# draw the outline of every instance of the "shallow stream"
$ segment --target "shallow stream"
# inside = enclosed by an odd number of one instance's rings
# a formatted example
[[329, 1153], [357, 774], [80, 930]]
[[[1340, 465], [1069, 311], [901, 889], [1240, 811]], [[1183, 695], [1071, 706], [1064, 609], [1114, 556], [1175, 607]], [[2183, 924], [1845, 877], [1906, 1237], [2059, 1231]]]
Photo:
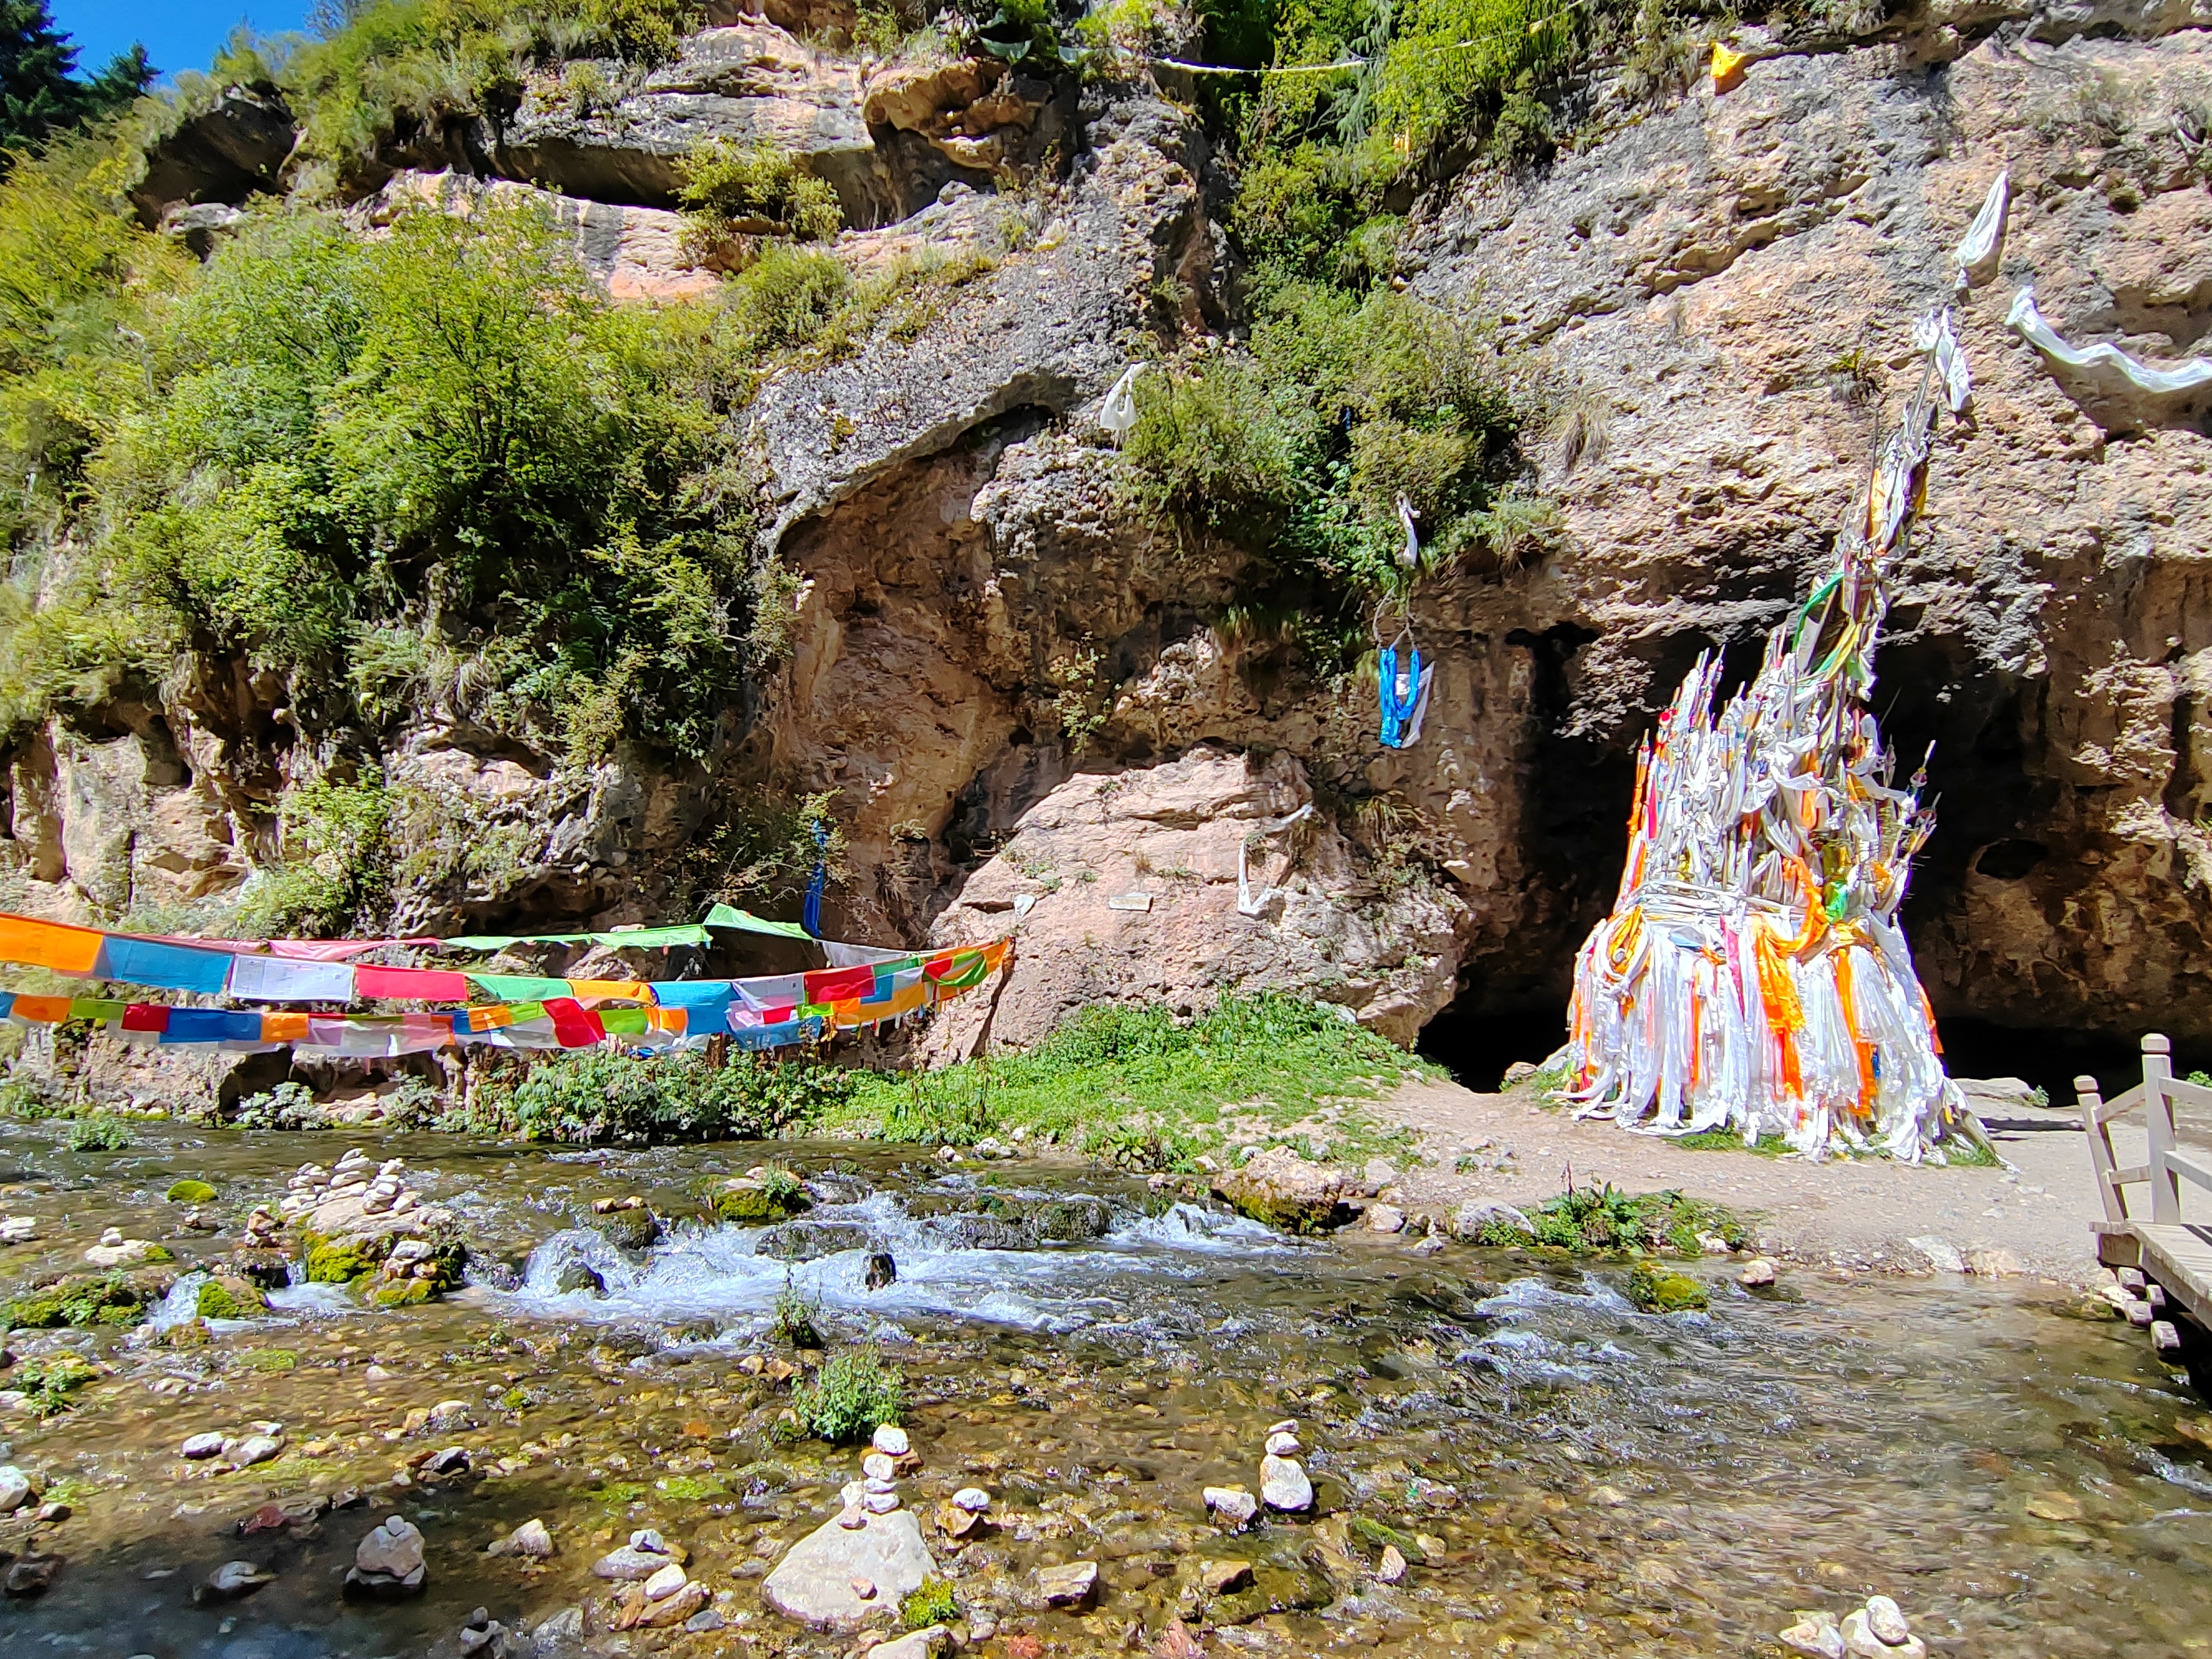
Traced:
[[[444, 1138], [141, 1129], [130, 1152], [71, 1154], [48, 1125], [0, 1128], [0, 1210], [40, 1218], [40, 1241], [0, 1255], [9, 1278], [74, 1264], [107, 1225], [214, 1263], [254, 1202], [275, 1203], [292, 1168], [352, 1146], [406, 1159], [416, 1185], [464, 1219], [477, 1281], [443, 1304], [374, 1313], [322, 1286], [278, 1293], [283, 1308], [183, 1347], [105, 1331], [16, 1338], [21, 1357], [68, 1343], [115, 1368], [53, 1420], [8, 1419], [6, 1452], [73, 1510], [38, 1536], [64, 1562], [45, 1596], [0, 1603], [0, 1651], [234, 1659], [458, 1653], [457, 1629], [479, 1604], [513, 1630], [601, 1593], [589, 1563], [647, 1525], [686, 1548], [724, 1627], [593, 1638], [597, 1651], [842, 1654], [852, 1639], [811, 1634], [760, 1607], [759, 1580], [778, 1553], [833, 1513], [859, 1454], [775, 1436], [790, 1394], [760, 1362], [803, 1359], [770, 1334], [778, 1295], [814, 1302], [830, 1349], [872, 1340], [905, 1371], [919, 1472], [902, 1485], [969, 1617], [1069, 1654], [1137, 1651], [1181, 1612], [1211, 1653], [1763, 1656], [1796, 1607], [1847, 1610], [1875, 1589], [1895, 1596], [1933, 1650], [1996, 1659], [2187, 1655], [2212, 1650], [2212, 1421], [2131, 1331], [2073, 1318], [2059, 1288], [1784, 1273], [1779, 1294], [1753, 1297], [1716, 1261], [1711, 1314], [1644, 1316], [1620, 1294], [1626, 1271], [1352, 1232], [1304, 1243], [1073, 1163], [945, 1166], [878, 1146], [794, 1144], [773, 1150], [817, 1186], [817, 1207], [778, 1232], [702, 1222], [698, 1183], [761, 1162], [758, 1145], [582, 1155]], [[1256, 1480], [1265, 1429], [1298, 1419], [1319, 1513], [1227, 1534], [1207, 1522], [1200, 1488]], [[398, 1606], [346, 1602], [337, 1587], [360, 1536], [388, 1513], [416, 1520], [428, 1540], [428, 1592]], [[185, 1435], [280, 1423], [284, 1455], [236, 1473], [178, 1458]], [[1050, 1613], [1031, 1605], [1036, 1568], [1080, 1559], [1102, 1567], [1095, 1608]], [[992, 1525], [954, 1546], [927, 1520], [944, 1495], [971, 1485], [993, 1493]], [[591, 1203], [637, 1194], [665, 1221], [659, 1243], [626, 1250]], [[186, 1173], [216, 1182], [222, 1235], [186, 1233], [164, 1191]], [[239, 1523], [270, 1501], [362, 1493], [313, 1522], [240, 1536]], [[245, 1600], [196, 1607], [191, 1588], [234, 1559], [277, 1573]], [[560, 1547], [544, 1565], [483, 1555], [486, 1544], [535, 1516]], [[1258, 1590], [1219, 1601], [1198, 1583], [1204, 1557], [1255, 1562]], [[1419, 1543], [1403, 1583], [1376, 1583], [1376, 1523]], [[470, 1474], [392, 1484], [426, 1448], [467, 1447]], [[465, 1422], [404, 1435], [409, 1411], [461, 1401]], [[895, 1282], [867, 1289], [869, 1252], [895, 1260]], [[0, 1547], [21, 1551], [29, 1523], [0, 1522]]]

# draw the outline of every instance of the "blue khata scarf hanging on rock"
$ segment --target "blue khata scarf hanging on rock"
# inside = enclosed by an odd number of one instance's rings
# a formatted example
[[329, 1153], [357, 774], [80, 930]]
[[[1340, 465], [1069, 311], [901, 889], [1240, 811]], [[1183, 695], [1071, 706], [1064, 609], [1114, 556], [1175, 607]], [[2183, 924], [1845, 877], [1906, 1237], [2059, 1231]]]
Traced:
[[817, 856], [804, 901], [802, 924], [807, 935], [818, 939], [820, 935], [820, 911], [826, 885], [826, 866], [825, 857], [828, 837], [825, 827], [818, 819], [813, 826], [813, 838], [817, 849]]
[[1408, 671], [1401, 677], [1395, 646], [1382, 647], [1378, 660], [1378, 690], [1381, 715], [1381, 741], [1386, 747], [1404, 748], [1418, 739], [1428, 682], [1434, 671], [1432, 665], [1425, 672], [1417, 644], [1408, 647]]

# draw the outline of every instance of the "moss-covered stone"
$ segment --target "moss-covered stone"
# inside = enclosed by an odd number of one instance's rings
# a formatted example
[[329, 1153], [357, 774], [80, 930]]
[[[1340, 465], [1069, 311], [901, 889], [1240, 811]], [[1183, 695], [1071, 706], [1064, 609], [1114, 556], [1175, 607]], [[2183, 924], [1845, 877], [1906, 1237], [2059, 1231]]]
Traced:
[[609, 1241], [622, 1249], [637, 1250], [647, 1249], [661, 1235], [661, 1223], [651, 1209], [641, 1206], [615, 1210], [594, 1218], [594, 1225]]
[[176, 1278], [174, 1272], [158, 1270], [70, 1275], [51, 1285], [30, 1289], [0, 1304], [0, 1327], [47, 1328], [64, 1327], [130, 1326], [143, 1319], [148, 1307], [165, 1294]]
[[217, 1188], [207, 1181], [185, 1176], [177, 1181], [167, 1189], [166, 1196], [170, 1201], [193, 1204], [205, 1203], [215, 1200], [218, 1194]]
[[379, 1269], [395, 1242], [391, 1235], [373, 1235], [340, 1240], [325, 1240], [311, 1233], [303, 1237], [308, 1282], [350, 1284]]
[[1631, 1299], [1645, 1311], [1667, 1312], [1705, 1309], [1709, 1304], [1709, 1294], [1703, 1282], [1688, 1274], [1669, 1269], [1653, 1259], [1637, 1261], [1631, 1273], [1628, 1289]]
[[712, 1194], [711, 1205], [717, 1218], [726, 1222], [742, 1224], [781, 1222], [811, 1208], [811, 1200], [797, 1182], [765, 1184], [739, 1180], [729, 1182]]
[[209, 1280], [199, 1288], [195, 1311], [200, 1319], [243, 1319], [266, 1311], [268, 1304], [260, 1290], [246, 1279], [227, 1276]]
[[428, 1302], [438, 1291], [432, 1280], [411, 1278], [404, 1279], [379, 1279], [373, 1281], [368, 1291], [368, 1299], [379, 1307], [390, 1308], [416, 1305]]

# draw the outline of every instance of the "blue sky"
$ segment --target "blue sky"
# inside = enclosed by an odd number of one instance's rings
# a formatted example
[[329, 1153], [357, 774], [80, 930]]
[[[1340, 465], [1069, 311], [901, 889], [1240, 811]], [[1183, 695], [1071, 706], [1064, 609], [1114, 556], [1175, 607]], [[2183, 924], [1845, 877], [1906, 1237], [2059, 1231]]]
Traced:
[[243, 20], [259, 34], [301, 28], [313, 0], [49, 0], [57, 25], [77, 44], [80, 73], [94, 73], [135, 42], [143, 42], [155, 65], [166, 76], [186, 69], [206, 70], [224, 38]]

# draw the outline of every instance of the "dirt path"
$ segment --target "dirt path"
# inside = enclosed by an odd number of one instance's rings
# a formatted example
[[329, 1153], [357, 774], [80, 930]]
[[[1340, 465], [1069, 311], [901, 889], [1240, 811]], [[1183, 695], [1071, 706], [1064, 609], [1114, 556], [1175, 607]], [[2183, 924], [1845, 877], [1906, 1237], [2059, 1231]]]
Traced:
[[[1751, 1215], [1761, 1251], [1796, 1261], [1845, 1267], [1929, 1271], [1932, 1257], [1908, 1240], [1941, 1239], [1979, 1273], [2031, 1273], [2066, 1282], [2087, 1282], [2098, 1271], [2087, 1225], [2100, 1212], [2084, 1137], [2069, 1104], [2042, 1108], [2026, 1099], [1978, 1096], [1976, 1102], [1994, 1145], [2014, 1168], [1914, 1168], [1881, 1159], [1813, 1164], [1739, 1151], [1690, 1151], [1659, 1137], [1632, 1133], [1609, 1122], [1576, 1121], [1565, 1109], [1541, 1106], [1528, 1089], [1482, 1095], [1449, 1082], [1408, 1084], [1382, 1104], [1379, 1115], [1417, 1131], [1429, 1164], [1401, 1180], [1407, 1211], [1448, 1213], [1468, 1197], [1533, 1202], [1567, 1186], [1605, 1182], [1633, 1192], [1674, 1188]], [[2123, 1159], [2140, 1153], [2122, 1143]]]

